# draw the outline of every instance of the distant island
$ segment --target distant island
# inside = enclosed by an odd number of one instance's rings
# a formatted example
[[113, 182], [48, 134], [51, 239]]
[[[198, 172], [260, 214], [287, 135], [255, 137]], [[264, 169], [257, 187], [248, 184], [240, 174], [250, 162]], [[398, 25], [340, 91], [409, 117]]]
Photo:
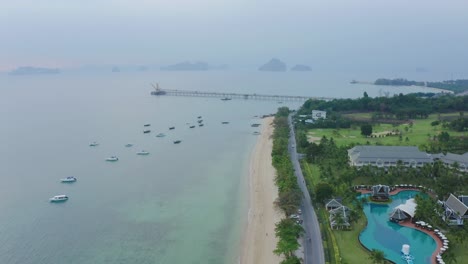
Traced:
[[61, 71], [57, 68], [47, 68], [39, 67], [25, 66], [21, 66], [23, 67], [19, 67], [9, 72], [10, 75], [33, 75], [52, 74], [59, 74], [60, 72]]
[[279, 72], [283, 72], [287, 70], [287, 67], [285, 63], [278, 59], [274, 58], [270, 60], [270, 61], [259, 67], [258, 71], [268, 71]]
[[452, 91], [456, 93], [460, 93], [468, 90], [468, 79], [453, 80], [449, 80], [438, 82], [433, 82], [413, 81], [401, 78], [394, 79], [390, 79], [380, 78], [374, 82], [375, 85], [398, 86], [422, 86], [426, 87], [442, 89]]
[[300, 64], [299, 64], [295, 65], [295, 66], [291, 68], [291, 71], [310, 71], [312, 70], [309, 66]]
[[172, 71], [204, 71], [209, 70], [210, 67], [209, 67], [208, 63], [202, 62], [197, 62], [191, 63], [193, 62], [185, 61], [187, 62], [183, 62], [167, 66], [161, 67], [161, 70]]

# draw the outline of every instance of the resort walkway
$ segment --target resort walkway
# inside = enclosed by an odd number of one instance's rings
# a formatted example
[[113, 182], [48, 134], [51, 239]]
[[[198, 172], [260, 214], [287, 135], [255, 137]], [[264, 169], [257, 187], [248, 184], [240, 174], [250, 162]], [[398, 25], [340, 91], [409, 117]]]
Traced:
[[302, 206], [303, 226], [305, 230], [305, 239], [303, 239], [304, 257], [304, 264], [325, 264], [324, 252], [320, 228], [314, 208], [312, 204], [308, 190], [306, 186], [298, 158], [298, 155], [296, 151], [296, 145], [294, 129], [292, 124], [291, 115], [289, 115], [288, 120], [290, 128], [290, 136], [288, 148], [298, 182], [299, 186], [303, 193]]

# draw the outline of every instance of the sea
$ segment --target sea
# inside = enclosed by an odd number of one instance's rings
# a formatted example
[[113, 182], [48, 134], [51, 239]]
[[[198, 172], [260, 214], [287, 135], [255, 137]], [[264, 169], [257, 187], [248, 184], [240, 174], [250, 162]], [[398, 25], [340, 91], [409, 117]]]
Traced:
[[[368, 75], [352, 73], [287, 72], [283, 73], [260, 72], [253, 70], [191, 72], [133, 71], [114, 73], [109, 72], [90, 72], [72, 71], [54, 75], [0, 76], [0, 264], [107, 263], [172, 264], [223, 263], [238, 263], [242, 234], [247, 222], [248, 202], [248, 175], [249, 159], [258, 136], [251, 134], [260, 129], [251, 127], [252, 123], [261, 123], [259, 116], [273, 113], [283, 105], [296, 110], [302, 102], [248, 100], [238, 99], [223, 101], [218, 98], [151, 96], [151, 83], [159, 83], [161, 88], [188, 90], [349, 98], [361, 97], [365, 91], [371, 96], [415, 92], [432, 90], [419, 87], [380, 87], [367, 84], [350, 84], [350, 79], [370, 80], [387, 75], [376, 73]], [[49, 203], [49, 197], [66, 194], [70, 199], [62, 203]], [[59, 179], [74, 175], [78, 180], [74, 183], [61, 183]], [[105, 159], [114, 155], [120, 159], [116, 162], [109, 162]], [[150, 152], [147, 156], [136, 155], [141, 149]], [[204, 127], [198, 127], [199, 115], [203, 121]], [[99, 146], [89, 147], [90, 142], [98, 142]], [[151, 133], [144, 134], [143, 129], [150, 129]], [[164, 133], [166, 137], [155, 137], [159, 133]], [[181, 144], [173, 144], [174, 140], [181, 140]]]

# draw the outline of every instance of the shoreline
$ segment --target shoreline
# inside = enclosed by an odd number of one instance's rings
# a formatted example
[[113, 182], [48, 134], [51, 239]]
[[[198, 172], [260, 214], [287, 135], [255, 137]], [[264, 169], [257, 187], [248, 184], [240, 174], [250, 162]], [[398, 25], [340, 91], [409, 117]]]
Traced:
[[261, 263], [278, 264], [283, 259], [272, 252], [276, 248], [277, 240], [274, 230], [276, 224], [282, 217], [281, 211], [274, 206], [274, 202], [278, 196], [278, 190], [274, 182], [276, 172], [272, 164], [271, 152], [272, 150], [273, 117], [269, 117], [262, 120], [262, 129], [251, 155], [249, 168], [248, 189], [249, 196], [248, 201], [247, 225], [242, 229], [243, 233], [241, 239], [239, 264], [252, 264]]

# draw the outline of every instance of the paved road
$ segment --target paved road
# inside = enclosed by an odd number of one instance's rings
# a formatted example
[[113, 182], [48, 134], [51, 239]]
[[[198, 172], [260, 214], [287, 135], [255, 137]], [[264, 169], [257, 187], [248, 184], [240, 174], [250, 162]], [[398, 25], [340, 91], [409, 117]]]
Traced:
[[[294, 128], [292, 124], [291, 115], [288, 116], [288, 122], [291, 130], [288, 148], [298, 181], [299, 186], [304, 194], [302, 204], [302, 209], [303, 225], [306, 233], [303, 246], [304, 250], [304, 264], [325, 264], [324, 252], [319, 224], [310, 197], [308, 190], [305, 184], [304, 179], [298, 158], [298, 155], [295, 147], [296, 145]], [[310, 243], [307, 238], [311, 239]]]

